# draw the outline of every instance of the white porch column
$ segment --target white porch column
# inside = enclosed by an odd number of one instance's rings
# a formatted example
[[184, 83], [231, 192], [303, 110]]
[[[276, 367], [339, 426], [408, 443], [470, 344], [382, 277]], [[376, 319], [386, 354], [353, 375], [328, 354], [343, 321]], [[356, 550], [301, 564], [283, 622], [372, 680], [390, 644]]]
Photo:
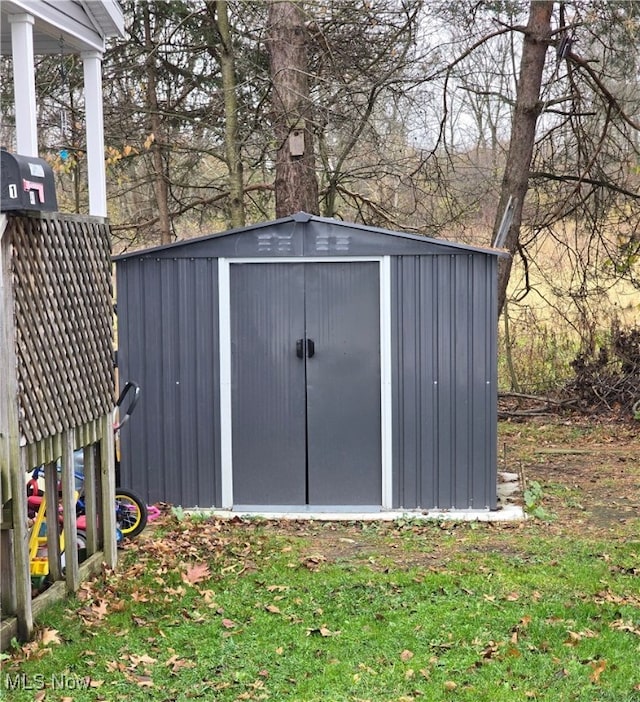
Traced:
[[102, 217], [107, 217], [106, 180], [104, 150], [102, 76], [102, 53], [98, 51], [82, 52], [84, 75], [84, 85], [86, 124], [87, 156], [88, 187], [89, 195], [89, 214]]
[[38, 157], [37, 125], [34, 58], [33, 49], [33, 34], [34, 16], [27, 14], [9, 15], [8, 19], [11, 26], [11, 37], [13, 64], [15, 104], [16, 146], [17, 153], [27, 156]]

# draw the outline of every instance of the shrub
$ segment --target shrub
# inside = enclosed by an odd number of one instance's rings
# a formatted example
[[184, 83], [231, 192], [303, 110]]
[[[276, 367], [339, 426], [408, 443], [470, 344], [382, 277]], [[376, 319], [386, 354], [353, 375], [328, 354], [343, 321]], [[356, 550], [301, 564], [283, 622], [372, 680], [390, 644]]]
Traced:
[[640, 399], [640, 326], [622, 327], [618, 320], [613, 320], [609, 336], [594, 351], [579, 353], [571, 364], [575, 376], [564, 387], [563, 394], [578, 399], [580, 408], [589, 412], [608, 411], [619, 411], [626, 415], [633, 414], [633, 408]]

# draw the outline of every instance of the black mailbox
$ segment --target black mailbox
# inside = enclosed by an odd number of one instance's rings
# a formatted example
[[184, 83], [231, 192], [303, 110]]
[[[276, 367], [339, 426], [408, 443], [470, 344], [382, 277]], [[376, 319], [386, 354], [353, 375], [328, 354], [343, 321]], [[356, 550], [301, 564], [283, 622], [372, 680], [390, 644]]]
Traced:
[[13, 154], [1, 148], [0, 153], [1, 212], [23, 210], [57, 211], [57, 202], [53, 172], [50, 166], [43, 160], [39, 158]]

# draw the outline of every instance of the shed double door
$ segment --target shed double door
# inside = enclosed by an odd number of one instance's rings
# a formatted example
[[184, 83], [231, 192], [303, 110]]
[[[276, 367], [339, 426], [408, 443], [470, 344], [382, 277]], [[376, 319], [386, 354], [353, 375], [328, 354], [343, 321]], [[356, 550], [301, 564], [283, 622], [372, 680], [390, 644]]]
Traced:
[[276, 263], [234, 263], [230, 264], [233, 505], [273, 506], [298, 505], [329, 506], [344, 505], [377, 506], [381, 505], [380, 275], [378, 262]]

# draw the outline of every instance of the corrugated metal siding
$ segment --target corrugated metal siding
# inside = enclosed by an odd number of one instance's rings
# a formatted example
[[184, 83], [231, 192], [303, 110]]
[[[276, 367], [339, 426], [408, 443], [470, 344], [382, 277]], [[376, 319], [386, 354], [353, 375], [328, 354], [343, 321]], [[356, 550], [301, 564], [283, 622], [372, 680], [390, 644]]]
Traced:
[[118, 264], [117, 275], [119, 348], [119, 370], [122, 381], [133, 380], [141, 386], [141, 400], [131, 420], [123, 429], [122, 448], [121, 483], [137, 491], [151, 503], [169, 499], [175, 504], [209, 506], [220, 503], [220, 479], [218, 321], [217, 259], [129, 259]]
[[394, 506], [408, 508], [496, 507], [496, 388], [497, 382], [495, 336], [496, 323], [495, 258], [470, 254], [445, 256], [406, 256], [394, 258], [392, 272], [394, 474]]

